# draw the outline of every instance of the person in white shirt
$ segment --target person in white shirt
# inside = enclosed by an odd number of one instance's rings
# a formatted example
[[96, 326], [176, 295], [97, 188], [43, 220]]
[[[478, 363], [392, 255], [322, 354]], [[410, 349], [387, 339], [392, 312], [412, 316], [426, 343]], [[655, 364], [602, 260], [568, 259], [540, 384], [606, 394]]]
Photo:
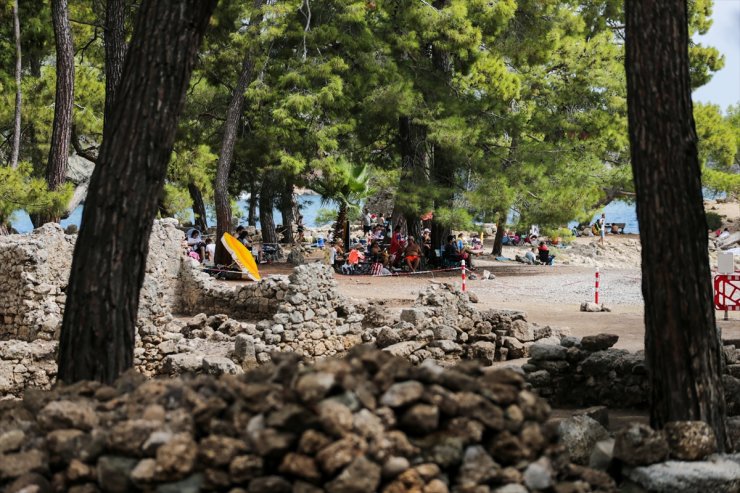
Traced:
[[210, 265], [215, 265], [215, 257], [216, 245], [211, 238], [207, 238], [205, 244], [205, 250], [206, 262]]

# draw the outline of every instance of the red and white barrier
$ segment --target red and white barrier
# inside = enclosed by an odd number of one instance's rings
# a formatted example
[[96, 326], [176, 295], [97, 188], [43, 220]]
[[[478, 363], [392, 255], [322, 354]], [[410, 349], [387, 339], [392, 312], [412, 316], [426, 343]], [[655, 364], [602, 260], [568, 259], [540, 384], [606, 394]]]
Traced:
[[466, 266], [464, 258], [461, 262], [462, 283], [462, 291], [465, 292], [466, 290]]
[[599, 281], [600, 279], [599, 270], [597, 267], [595, 274], [595, 290], [594, 292], [595, 304], [599, 305]]

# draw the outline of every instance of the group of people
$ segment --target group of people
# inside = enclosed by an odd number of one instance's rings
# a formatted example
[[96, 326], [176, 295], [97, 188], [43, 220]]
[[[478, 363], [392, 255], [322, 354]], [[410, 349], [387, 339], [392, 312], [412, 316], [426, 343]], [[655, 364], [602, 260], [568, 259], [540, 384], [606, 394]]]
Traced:
[[544, 241], [540, 241], [537, 247], [531, 247], [531, 249], [526, 252], [524, 256], [516, 255], [515, 258], [516, 261], [530, 265], [553, 265], [555, 256], [551, 254], [548, 246]]
[[424, 228], [419, 238], [404, 235], [401, 225], [397, 225], [389, 233], [389, 225], [382, 214], [373, 217], [365, 208], [362, 219], [364, 238], [359, 239], [352, 247], [345, 251], [344, 242], [340, 239], [332, 240], [325, 254], [325, 262], [339, 272], [350, 274], [390, 275], [394, 270], [404, 270], [412, 273], [428, 267], [458, 267], [463, 260], [468, 269], [473, 269], [472, 259], [476, 248], [480, 248], [481, 241], [477, 238], [478, 244], [473, 242], [472, 246], [465, 241], [463, 235], [449, 236], [446, 243], [438, 250], [433, 247], [430, 229]]

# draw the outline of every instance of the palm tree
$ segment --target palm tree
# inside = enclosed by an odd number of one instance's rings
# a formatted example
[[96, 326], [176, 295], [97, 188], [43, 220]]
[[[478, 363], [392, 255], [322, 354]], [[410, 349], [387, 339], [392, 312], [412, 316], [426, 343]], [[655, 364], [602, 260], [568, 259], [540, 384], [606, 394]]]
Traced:
[[309, 183], [312, 190], [321, 196], [322, 205], [333, 203], [339, 207], [334, 235], [335, 238], [345, 238], [346, 230], [349, 215], [359, 212], [361, 202], [373, 193], [369, 185], [369, 174], [367, 165], [350, 163], [342, 159], [337, 159], [330, 168], [323, 171], [320, 175], [316, 175]]

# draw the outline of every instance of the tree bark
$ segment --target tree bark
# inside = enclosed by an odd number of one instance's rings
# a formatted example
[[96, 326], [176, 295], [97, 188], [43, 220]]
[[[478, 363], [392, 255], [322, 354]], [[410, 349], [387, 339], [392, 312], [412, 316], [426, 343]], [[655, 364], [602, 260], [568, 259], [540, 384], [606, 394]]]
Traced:
[[59, 349], [59, 379], [67, 383], [88, 379], [111, 383], [119, 374], [133, 365], [133, 353], [139, 294], [144, 278], [150, 233], [165, 179], [179, 118], [198, 49], [217, 0], [145, 0], [141, 5], [112, 113], [111, 124], [105, 130], [99, 160], [91, 179], [90, 189], [75, 250], [68, 289]]
[[273, 213], [273, 209], [274, 203], [272, 191], [270, 188], [269, 180], [265, 179], [262, 184], [261, 190], [259, 194], [259, 216], [261, 228], [261, 232], [263, 244], [269, 244], [277, 246], [277, 237]]
[[497, 256], [503, 256], [503, 242], [504, 230], [506, 222], [506, 218], [507, 214], [506, 211], [500, 211], [498, 216], [496, 233], [494, 239], [494, 243], [492, 251], [492, 255]]
[[256, 226], [257, 208], [257, 201], [258, 197], [256, 181], [252, 181], [250, 189], [250, 193], [248, 205], [248, 215], [247, 222], [249, 226]]
[[207, 214], [205, 205], [201, 191], [195, 183], [189, 183], [188, 186], [189, 193], [191, 197], [194, 216], [194, 225], [204, 234], [206, 234], [208, 228], [207, 219]]
[[714, 429], [721, 450], [726, 446], [725, 403], [721, 380], [721, 345], [712, 300], [711, 275], [708, 258], [707, 224], [703, 204], [700, 163], [697, 154], [697, 139], [693, 117], [689, 73], [687, 7], [686, 0], [626, 0], [626, 63], [629, 129], [632, 168], [637, 196], [637, 211], [642, 246], [642, 289], [645, 302], [645, 347], [650, 389], [650, 416], [652, 425], [658, 429], [673, 420], [703, 420]]
[[22, 88], [21, 86], [22, 76], [22, 56], [21, 47], [20, 26], [18, 8], [18, 0], [14, 0], [13, 8], [14, 26], [14, 31], [16, 54], [15, 79], [16, 88], [15, 103], [14, 125], [10, 164], [13, 169], [17, 168], [19, 159], [21, 131]]
[[430, 158], [426, 140], [427, 136], [426, 127], [413, 122], [412, 117], [402, 116], [399, 119], [399, 145], [402, 162], [401, 178], [395, 202], [396, 206], [403, 215], [405, 220], [406, 230], [408, 234], [418, 238], [421, 232], [421, 212], [428, 212], [419, 209], [424, 191], [422, 189], [428, 180]]
[[[244, 58], [239, 76], [227, 111], [223, 137], [220, 151], [214, 187], [214, 192], [217, 226], [217, 235], [215, 259], [216, 264], [231, 264], [231, 256], [220, 241], [224, 233], [229, 232], [232, 225], [231, 203], [228, 188], [228, 183], [239, 123], [241, 119], [244, 100], [244, 93], [253, 79], [254, 69], [254, 53], [249, 51]], [[257, 9], [261, 7], [263, 0], [254, 0], [254, 4]], [[252, 25], [252, 26], [261, 24], [261, 15]]]
[[294, 241], [293, 226], [295, 219], [295, 202], [293, 192], [293, 186], [292, 181], [289, 180], [281, 197], [280, 206], [281, 216], [284, 230], [283, 235], [283, 242], [291, 245]]
[[122, 75], [127, 46], [126, 41], [125, 23], [126, 5], [126, 0], [107, 0], [106, 4], [104, 37], [105, 51], [105, 65], [106, 87], [104, 114], [104, 127], [111, 117], [119, 83]]
[[[71, 27], [69, 20], [67, 0], [52, 0], [52, 17], [55, 36], [56, 50], [56, 71], [57, 75], [53, 126], [46, 172], [46, 177], [49, 190], [55, 190], [65, 182], [69, 151], [72, 122], [72, 115], [74, 100], [74, 51]], [[58, 222], [59, 216], [46, 213], [39, 215], [39, 225], [48, 222]]]

